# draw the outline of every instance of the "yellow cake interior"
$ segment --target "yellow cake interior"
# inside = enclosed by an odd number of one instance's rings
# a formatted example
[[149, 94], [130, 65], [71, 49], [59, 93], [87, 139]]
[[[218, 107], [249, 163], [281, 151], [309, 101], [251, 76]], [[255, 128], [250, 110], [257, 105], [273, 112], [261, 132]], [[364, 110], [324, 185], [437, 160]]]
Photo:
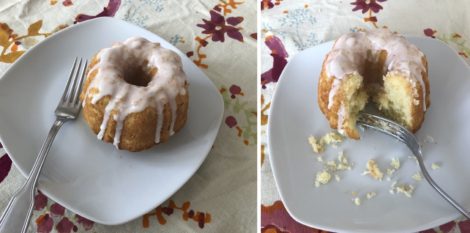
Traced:
[[344, 108], [343, 112], [344, 118], [343, 126], [346, 128], [355, 128], [358, 114], [364, 109], [370, 98], [379, 111], [391, 119], [407, 127], [411, 127], [413, 120], [412, 108], [413, 100], [413, 96], [409, 94], [414, 92], [413, 91], [409, 81], [405, 76], [398, 74], [394, 74], [388, 73], [383, 76], [383, 84], [377, 85], [379, 83], [365, 87], [364, 83], [364, 79], [361, 75], [356, 73], [357, 74], [350, 74], [342, 83], [341, 88], [345, 97]]

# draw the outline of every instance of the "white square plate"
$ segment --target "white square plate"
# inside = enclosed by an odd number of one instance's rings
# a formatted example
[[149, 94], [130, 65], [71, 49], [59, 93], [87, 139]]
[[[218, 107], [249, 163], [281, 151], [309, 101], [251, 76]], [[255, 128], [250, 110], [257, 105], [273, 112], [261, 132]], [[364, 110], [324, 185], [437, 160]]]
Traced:
[[[287, 65], [277, 86], [272, 105], [268, 133], [271, 165], [280, 195], [288, 211], [295, 220], [306, 225], [335, 232], [414, 232], [430, 228], [447, 222], [459, 216], [458, 212], [436, 193], [424, 179], [419, 182], [410, 178], [418, 169], [414, 161], [407, 157], [412, 155], [406, 147], [390, 137], [370, 130], [363, 132], [359, 141], [349, 140], [342, 143], [338, 149], [330, 148], [323, 155], [329, 160], [336, 158], [339, 150], [343, 150], [354, 164], [352, 171], [340, 172], [341, 182], [336, 182], [334, 178], [329, 184], [315, 188], [314, 183], [316, 173], [322, 169], [322, 165], [316, 161], [316, 157], [307, 141], [309, 135], [321, 136], [331, 130], [317, 103], [317, 82], [324, 57], [331, 48], [333, 41], [306, 50], [296, 55]], [[470, 111], [470, 70], [461, 58], [445, 44], [437, 40], [426, 38], [409, 37], [409, 40], [421, 49], [426, 55], [428, 60], [431, 91], [431, 106], [426, 114], [424, 123], [417, 134], [418, 140], [423, 141], [427, 135], [434, 137], [436, 144], [424, 144], [424, 152], [425, 162], [436, 182], [468, 210], [470, 209], [470, 187], [467, 182], [470, 177], [470, 159], [469, 152], [470, 126], [468, 122]], [[367, 176], [362, 176], [367, 160], [375, 158], [382, 170], [389, 167], [391, 157], [400, 158], [402, 166], [391, 181], [377, 181]], [[417, 187], [412, 199], [400, 194], [391, 195], [389, 191], [392, 181], [397, 179], [404, 183], [411, 183]], [[358, 192], [363, 200], [362, 205], [356, 206], [352, 201], [352, 191]], [[363, 195], [373, 190], [378, 194], [374, 199], [368, 200]], [[434, 162], [442, 163], [442, 167], [437, 170], [431, 170], [430, 165]]]
[[71, 66], [75, 57], [89, 58], [100, 49], [111, 46], [113, 42], [122, 41], [133, 36], [144, 37], [176, 52], [181, 56], [184, 69], [188, 77], [190, 98], [188, 121], [183, 130], [171, 137], [169, 142], [145, 151], [136, 153], [116, 150], [113, 145], [99, 141], [81, 117], [76, 121], [66, 123], [59, 132], [48, 156], [39, 181], [39, 189], [49, 197], [72, 211], [98, 223], [114, 225], [124, 223], [144, 214], [163, 202], [173, 194], [194, 174], [208, 154], [215, 139], [223, 116], [223, 101], [216, 87], [181, 51], [160, 37], [146, 30], [123, 21], [111, 18], [98, 18], [70, 27], [48, 38], [29, 50], [8, 70], [0, 81], [0, 138], [13, 161], [23, 175], [28, 174], [39, 150], [55, 117], [53, 113], [66, 83]]

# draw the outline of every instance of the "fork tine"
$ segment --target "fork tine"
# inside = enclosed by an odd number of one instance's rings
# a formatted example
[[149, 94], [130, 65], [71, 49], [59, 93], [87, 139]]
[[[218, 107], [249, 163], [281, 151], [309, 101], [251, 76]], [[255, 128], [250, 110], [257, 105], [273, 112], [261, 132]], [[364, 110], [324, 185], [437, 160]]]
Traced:
[[72, 101], [74, 97], [74, 91], [76, 87], [77, 83], [77, 80], [79, 76], [82, 64], [82, 59], [81, 57], [77, 68], [74, 73], [73, 81], [72, 85], [69, 89], [68, 92], [67, 103], [73, 103]]
[[[79, 97], [81, 92], [84, 79], [85, 79], [87, 66], [88, 61], [85, 58], [85, 63], [81, 71], [81, 76], [80, 77], [78, 82], [78, 86], [75, 88], [75, 92], [73, 100], [73, 102], [72, 102], [74, 105], [79, 103]], [[80, 74], [80, 72], [78, 72], [77, 75]]]
[[69, 88], [71, 81], [74, 75], [73, 75], [74, 73], [78, 58], [79, 57], [76, 57], [72, 68], [70, 72], [69, 78], [68, 80], [62, 96], [61, 99], [61, 101], [65, 101], [67, 96], [67, 92]]

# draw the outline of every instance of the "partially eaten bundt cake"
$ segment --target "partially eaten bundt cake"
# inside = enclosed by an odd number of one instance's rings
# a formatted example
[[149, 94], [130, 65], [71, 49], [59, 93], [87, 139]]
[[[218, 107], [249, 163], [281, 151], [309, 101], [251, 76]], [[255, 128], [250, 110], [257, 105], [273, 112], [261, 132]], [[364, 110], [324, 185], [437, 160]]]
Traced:
[[425, 112], [430, 105], [430, 91], [426, 56], [418, 48], [403, 37], [386, 29], [376, 29], [369, 31], [359, 31], [346, 34], [337, 39], [331, 51], [327, 54], [323, 64], [318, 86], [318, 102], [321, 110], [329, 122], [330, 126], [346, 136], [358, 140], [360, 136], [356, 126], [357, 114], [365, 107], [370, 98], [380, 111], [393, 120], [403, 125], [414, 133], [420, 128], [423, 121]]
[[112, 47], [103, 49], [96, 54], [91, 60], [83, 90], [80, 97], [83, 102], [83, 117], [92, 130], [97, 135], [98, 139], [113, 143], [117, 148], [132, 151], [141, 151], [168, 140], [170, 136], [182, 129], [186, 122], [188, 109], [188, 85], [186, 76], [182, 68], [180, 56], [171, 50], [161, 47], [159, 43], [153, 43], [143, 38], [133, 37], [121, 43], [115, 43]]

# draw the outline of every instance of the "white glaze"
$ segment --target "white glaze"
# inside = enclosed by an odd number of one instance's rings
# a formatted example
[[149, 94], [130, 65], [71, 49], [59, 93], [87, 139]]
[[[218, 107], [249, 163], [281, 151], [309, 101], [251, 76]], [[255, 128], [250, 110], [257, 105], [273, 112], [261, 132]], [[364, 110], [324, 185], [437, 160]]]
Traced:
[[[338, 38], [329, 54], [325, 64], [327, 75], [335, 78], [332, 89], [329, 94], [328, 108], [330, 109], [333, 104], [333, 99], [338, 89], [342, 79], [346, 76], [355, 72], [362, 74], [364, 70], [365, 62], [368, 60], [373, 62], [377, 61], [379, 52], [383, 50], [387, 51], [387, 58], [384, 65], [385, 74], [389, 72], [402, 74], [408, 77], [413, 86], [419, 83], [423, 92], [423, 99], [419, 101], [423, 102], [423, 110], [426, 111], [426, 106], [425, 102], [426, 96], [426, 88], [422, 74], [426, 69], [422, 63], [424, 55], [417, 47], [409, 42], [403, 37], [394, 33], [387, 29], [378, 29], [365, 32], [361, 31], [349, 33]], [[413, 97], [418, 97], [416, 92]]]
[[[167, 103], [171, 110], [170, 136], [174, 134], [174, 128], [177, 107], [175, 98], [179, 95], [186, 95], [185, 82], [186, 84], [186, 76], [183, 71], [180, 57], [173, 51], [161, 47], [159, 43], [153, 43], [143, 38], [133, 37], [121, 43], [116, 43], [110, 48], [105, 48], [98, 53], [99, 63], [95, 65], [89, 73], [93, 72], [97, 70], [96, 76], [86, 91], [87, 98], [91, 98], [91, 103], [95, 104], [101, 99], [106, 96], [110, 97], [109, 102], [105, 109], [103, 120], [100, 126], [100, 131], [97, 135], [98, 139], [102, 140], [111, 114], [116, 122], [116, 130], [113, 144], [118, 147], [123, 126], [123, 122], [128, 114], [142, 111], [148, 107], [156, 108], [157, 114], [157, 123], [155, 137], [155, 143], [159, 143], [163, 124], [163, 108]], [[124, 79], [124, 73], [129, 69], [136, 66], [143, 67], [146, 69], [156, 68], [157, 72], [151, 79], [147, 86], [138, 86], [127, 83]], [[91, 89], [95, 89], [99, 91], [90, 97], [88, 95]]]

